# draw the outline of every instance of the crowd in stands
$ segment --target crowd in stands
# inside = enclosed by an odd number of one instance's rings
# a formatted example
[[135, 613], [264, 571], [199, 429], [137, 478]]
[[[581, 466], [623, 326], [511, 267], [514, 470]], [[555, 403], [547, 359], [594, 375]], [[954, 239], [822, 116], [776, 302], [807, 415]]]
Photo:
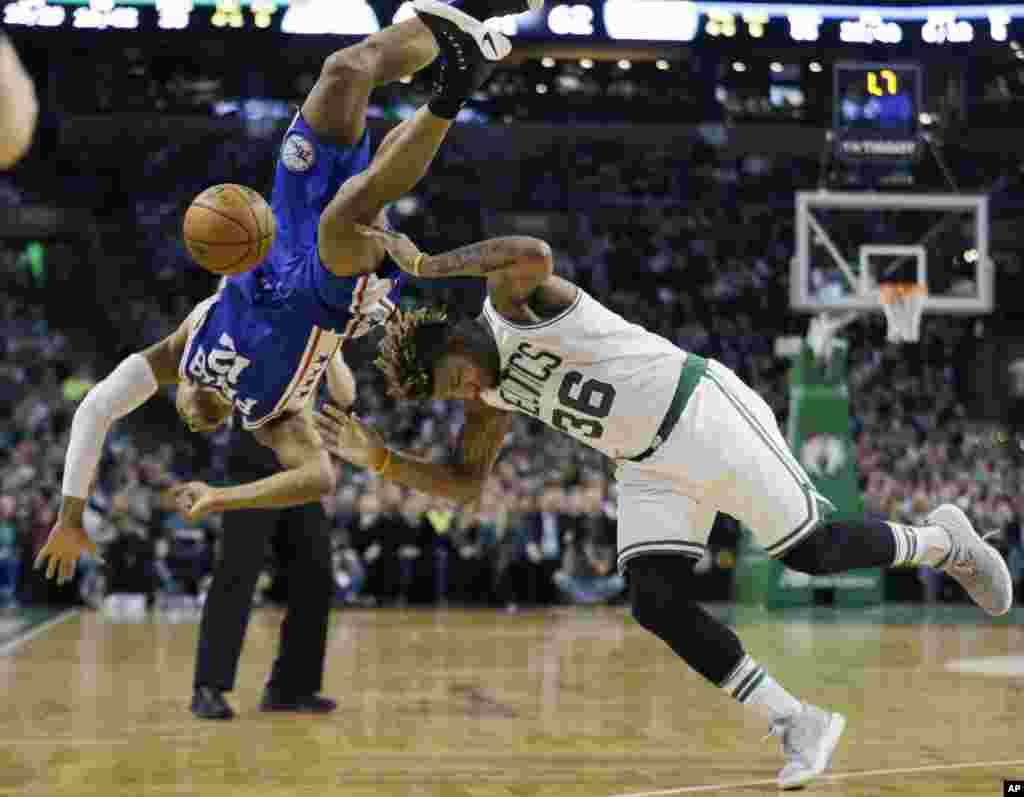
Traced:
[[[188, 436], [168, 402], [156, 402], [114, 426], [86, 521], [103, 546], [106, 566], [84, 563], [73, 586], [57, 587], [32, 572], [31, 563], [55, 519], [67, 431], [78, 400], [119, 358], [165, 335], [216, 283], [188, 263], [179, 236], [180, 213], [190, 197], [210, 183], [229, 181], [267, 187], [277, 141], [212, 135], [168, 142], [119, 174], [121, 204], [103, 211], [117, 223], [99, 236], [92, 274], [124, 288], [99, 297], [88, 335], [69, 329], [51, 293], [68, 285], [45, 274], [76, 276], [63, 262], [82, 255], [74, 246], [49, 245], [43, 281], [21, 242], [0, 245], [0, 269], [17, 288], [0, 299], [0, 323], [5, 331], [0, 361], [0, 602], [98, 602], [108, 591], [144, 592], [162, 599], [201, 600], [217, 550], [219, 519], [190, 524], [164, 499], [164, 488], [180, 479], [222, 480], [226, 434]], [[699, 150], [690, 158], [593, 142], [570, 155], [558, 146], [521, 169], [531, 179], [476, 159], [463, 145], [447, 148], [410, 206], [396, 208], [398, 225], [431, 251], [457, 246], [494, 230], [496, 210], [479, 197], [495, 196], [495, 205], [556, 214], [567, 223], [546, 233], [555, 248], [558, 269], [631, 320], [733, 368], [768, 400], [784, 426], [788, 407], [786, 364], [772, 353], [775, 337], [804, 332], [807, 320], [787, 312], [793, 187], [811, 187], [811, 162], [753, 157], [725, 160]], [[414, 494], [339, 462], [338, 493], [323, 499], [332, 527], [338, 605], [474, 604], [514, 607], [552, 603], [608, 603], [622, 600], [624, 582], [615, 569], [615, 480], [603, 457], [521, 416], [516, 422], [479, 508], [463, 508]], [[859, 469], [868, 512], [912, 523], [941, 501], [958, 501], [983, 531], [1002, 531], [1000, 543], [1021, 578], [1021, 466], [1002, 427], [968, 417], [963, 390], [973, 319], [926, 323], [920, 345], [887, 349], [879, 323], [850, 327], [850, 390]], [[373, 340], [351, 347], [359, 388], [356, 409], [393, 442], [439, 460], [447, 456], [461, 422], [459, 405], [439, 402], [397, 405], [385, 398], [371, 359]], [[732, 567], [741, 530], [729, 518], [718, 519], [707, 558], [697, 565], [697, 595], [708, 600], [729, 599]], [[404, 301], [443, 301], [467, 313], [480, 298], [479, 285], [411, 284]], [[270, 550], [258, 600], [274, 600], [287, 586]], [[937, 599], [959, 595], [943, 578], [924, 580], [915, 598]], [[21, 182], [0, 180], [0, 190], [20, 197]]]

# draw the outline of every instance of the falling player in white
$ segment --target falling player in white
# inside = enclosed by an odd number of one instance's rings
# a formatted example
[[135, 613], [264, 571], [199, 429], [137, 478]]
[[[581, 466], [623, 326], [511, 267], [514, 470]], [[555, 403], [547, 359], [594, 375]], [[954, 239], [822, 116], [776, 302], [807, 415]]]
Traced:
[[633, 615], [640, 624], [663, 640], [696, 671], [764, 718], [781, 741], [787, 762], [777, 777], [781, 788], [800, 787], [825, 769], [846, 723], [844, 717], [797, 700], [748, 655], [733, 632], [704, 611], [689, 595], [687, 574], [704, 550], [716, 512], [724, 511], [747, 525], [770, 555], [796, 570], [815, 575], [913, 562], [939, 568], [956, 578], [985, 612], [1003, 615], [1012, 604], [1012, 582], [1002, 557], [976, 534], [966, 516], [953, 505], [940, 506], [922, 528], [865, 519], [830, 519], [831, 507], [790, 452], [767, 403], [724, 365], [688, 352], [613, 313], [571, 283], [554, 275], [549, 247], [543, 241], [524, 237], [497, 238], [436, 256], [426, 256], [404, 235], [365, 228], [363, 233], [380, 238], [401, 268], [419, 277], [477, 276], [487, 279], [488, 297], [478, 318], [453, 324], [427, 309], [404, 313], [388, 325], [378, 361], [393, 396], [411, 399], [463, 399], [466, 417], [456, 465], [430, 463], [386, 447], [379, 434], [354, 416], [333, 412], [315, 419], [330, 451], [409, 487], [467, 503], [477, 501], [509, 427], [509, 411], [524, 412], [614, 458], [619, 486], [618, 567], [627, 575]]

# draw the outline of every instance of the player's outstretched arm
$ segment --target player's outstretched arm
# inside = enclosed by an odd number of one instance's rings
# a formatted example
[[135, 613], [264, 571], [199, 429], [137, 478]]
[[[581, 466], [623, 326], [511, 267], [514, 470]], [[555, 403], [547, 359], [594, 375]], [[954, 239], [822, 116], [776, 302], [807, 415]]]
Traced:
[[554, 273], [551, 247], [542, 240], [526, 236], [511, 236], [489, 239], [436, 255], [424, 254], [408, 237], [395, 231], [371, 227], [359, 226], [362, 234], [380, 240], [398, 265], [405, 271], [421, 278], [482, 277], [488, 280], [488, 291], [494, 301], [523, 302]]
[[307, 409], [257, 430], [254, 435], [260, 443], [272, 449], [283, 467], [282, 471], [269, 477], [231, 487], [213, 487], [201, 482], [190, 482], [175, 486], [170, 492], [180, 510], [191, 520], [197, 520], [211, 513], [243, 509], [272, 508], [284, 508], [314, 502], [335, 489], [335, 475], [329, 456], [319, 435], [314, 427], [311, 410]]
[[511, 423], [510, 414], [482, 404], [466, 402], [466, 419], [461, 435], [457, 462], [450, 464], [426, 462], [407, 453], [389, 449], [377, 431], [352, 415], [339, 412], [330, 407], [316, 414], [317, 426], [329, 450], [338, 456], [356, 465], [368, 467], [377, 474], [408, 487], [462, 504], [472, 504], [478, 501]]
[[56, 574], [61, 583], [73, 577], [77, 560], [84, 552], [95, 556], [96, 548], [83, 529], [83, 514], [103, 450], [106, 436], [114, 421], [132, 412], [151, 398], [161, 384], [172, 384], [178, 381], [177, 365], [187, 338], [187, 327], [183, 323], [177, 332], [142, 352], [133, 354], [124, 360], [103, 380], [93, 387], [79, 405], [73, 418], [69, 443], [65, 458], [61, 505], [56, 524], [36, 559], [36, 568], [48, 560], [47, 577], [52, 578]]

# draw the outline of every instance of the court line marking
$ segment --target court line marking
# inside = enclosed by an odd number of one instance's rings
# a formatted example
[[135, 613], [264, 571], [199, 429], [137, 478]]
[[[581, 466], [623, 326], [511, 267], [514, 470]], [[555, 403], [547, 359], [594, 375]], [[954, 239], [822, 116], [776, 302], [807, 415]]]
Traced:
[[64, 611], [55, 617], [48, 620], [42, 623], [31, 627], [25, 634], [18, 636], [14, 639], [0, 646], [0, 656], [7, 656], [22, 645], [38, 637], [54, 626], [64, 622], [69, 619], [79, 614], [80, 608], [72, 608]]
[[[961, 769], [1024, 765], [1024, 759], [965, 763], [870, 770], [818, 776], [818, 781], [840, 781], [875, 776], [909, 774], [954, 770]], [[672, 795], [678, 795], [746, 788], [768, 785], [776, 785], [776, 778], [738, 782], [682, 787], [663, 790], [617, 794], [611, 797], [668, 797]]]

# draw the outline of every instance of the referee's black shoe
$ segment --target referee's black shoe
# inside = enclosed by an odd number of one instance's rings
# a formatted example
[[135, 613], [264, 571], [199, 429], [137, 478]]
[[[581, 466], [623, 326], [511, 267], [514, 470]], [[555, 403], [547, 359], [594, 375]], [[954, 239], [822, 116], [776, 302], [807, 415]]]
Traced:
[[191, 711], [197, 718], [212, 720], [229, 720], [234, 718], [235, 713], [225, 700], [221, 690], [211, 687], [197, 687], [194, 692], [191, 705]]
[[333, 712], [337, 707], [336, 701], [314, 694], [300, 696], [283, 694], [269, 687], [264, 691], [260, 707], [261, 712], [288, 712], [318, 714], [325, 714]]

